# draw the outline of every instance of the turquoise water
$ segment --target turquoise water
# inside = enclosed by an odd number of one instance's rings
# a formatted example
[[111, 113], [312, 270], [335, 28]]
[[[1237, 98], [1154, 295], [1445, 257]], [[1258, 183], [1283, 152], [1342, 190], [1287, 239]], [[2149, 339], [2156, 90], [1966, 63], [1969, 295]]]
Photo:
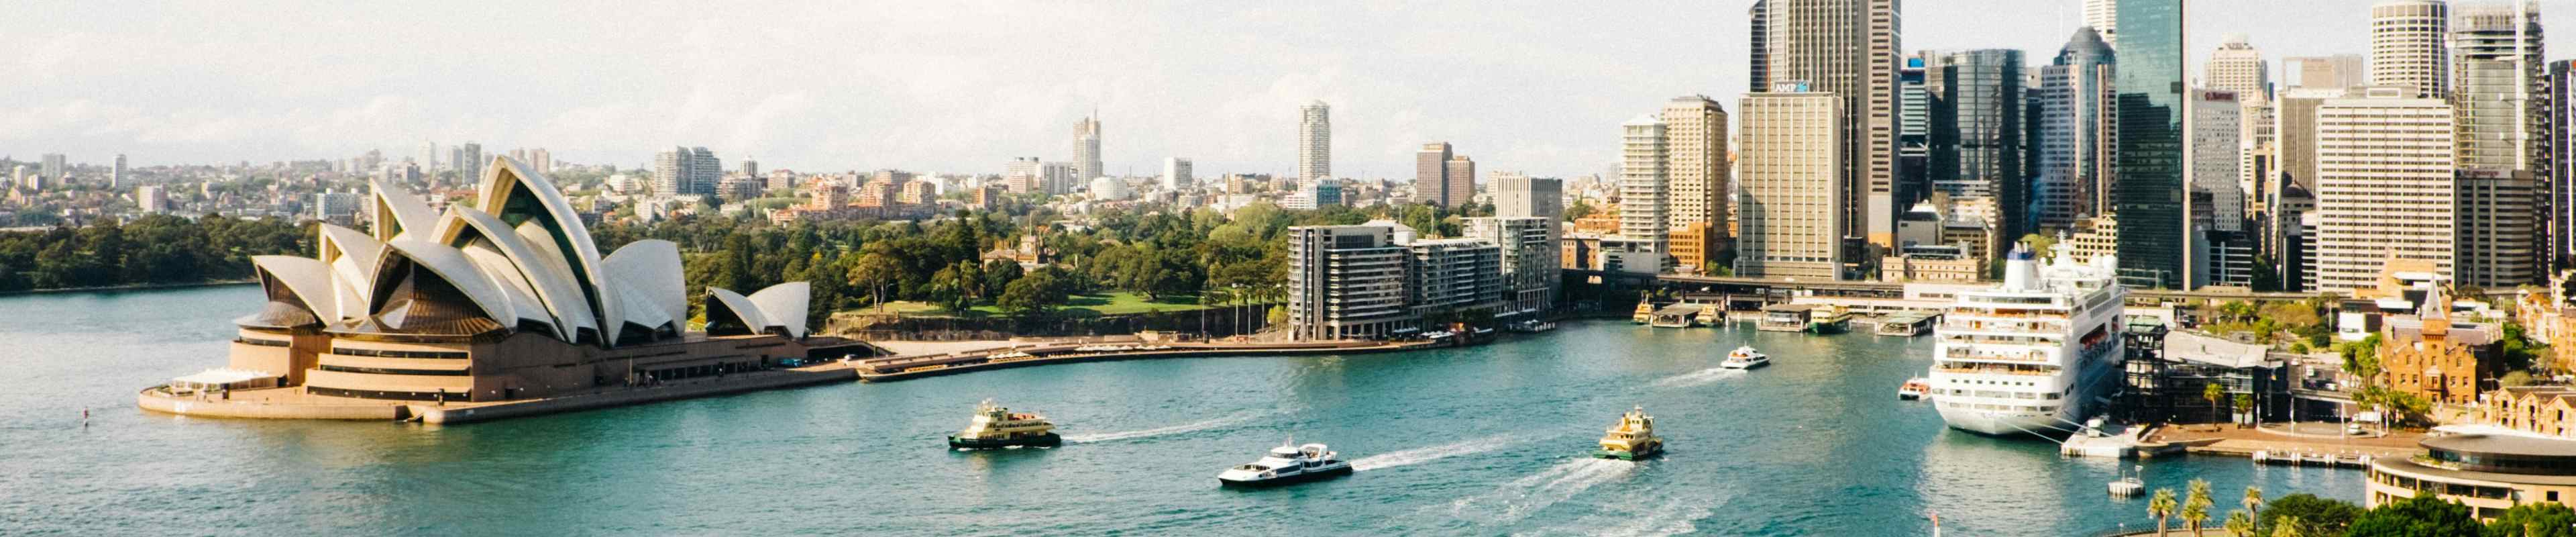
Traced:
[[[1185, 359], [1044, 366], [872, 385], [835, 385], [463, 426], [193, 419], [145, 413], [132, 407], [135, 389], [220, 363], [230, 320], [258, 301], [255, 288], [232, 288], [0, 297], [0, 347], [9, 371], [0, 382], [0, 533], [15, 534], [412, 534], [457, 535], [700, 534], [1382, 534], [1489, 535], [1519, 534], [1926, 535], [1934, 511], [1950, 535], [2060, 536], [2146, 525], [2142, 501], [2109, 499], [2102, 488], [2125, 463], [2060, 458], [2046, 441], [1978, 436], [1947, 430], [1928, 406], [1894, 399], [1896, 386], [1928, 365], [1929, 340], [1647, 328], [1622, 322], [1570, 323], [1555, 332], [1475, 348], [1343, 357]], [[2178, 488], [2191, 477], [2209, 478], [2227, 506], [2245, 486], [2359, 499], [2359, 471], [2257, 467], [2240, 458], [2181, 458], [2144, 463], [2149, 486]], [[1261, 491], [1219, 490], [1212, 476], [1294, 435], [1298, 442], [1327, 442], [1363, 469], [1339, 480]], [[966, 453], [944, 451], [942, 439], [982, 397], [1053, 417], [1071, 442], [1059, 449]], [[1619, 412], [1641, 403], [1655, 416], [1671, 452], [1638, 464], [1582, 457]], [[1726, 351], [1747, 340], [1775, 357], [1775, 366], [1747, 373], [1712, 370]]]

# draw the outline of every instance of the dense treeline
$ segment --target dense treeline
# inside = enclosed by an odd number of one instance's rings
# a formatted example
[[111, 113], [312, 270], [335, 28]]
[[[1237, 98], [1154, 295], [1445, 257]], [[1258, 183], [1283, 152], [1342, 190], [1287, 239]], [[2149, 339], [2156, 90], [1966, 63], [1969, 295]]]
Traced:
[[128, 223], [104, 223], [79, 228], [59, 227], [43, 231], [0, 234], [0, 291], [14, 291], [150, 284], [172, 284], [251, 278], [251, 255], [310, 255], [312, 227], [275, 219], [235, 219], [212, 214], [198, 219], [153, 214]]
[[[1258, 203], [1227, 215], [1207, 209], [1183, 213], [1108, 211], [1092, 214], [1093, 226], [1068, 226], [1053, 214], [1020, 215], [966, 212], [933, 222], [825, 222], [781, 226], [724, 218], [683, 218], [645, 226], [602, 226], [594, 236], [606, 249], [646, 238], [679, 243], [693, 297], [709, 284], [746, 293], [785, 281], [809, 281], [813, 286], [811, 325], [819, 327], [831, 312], [896, 301], [923, 301], [957, 313], [983, 303], [1024, 319], [1053, 315], [1074, 294], [1127, 290], [1160, 302], [1274, 301], [1283, 298], [1286, 269], [1285, 230], [1294, 225], [1355, 224], [1374, 218], [1393, 218], [1429, 230], [1454, 234], [1458, 225], [1453, 216], [1427, 206], [1367, 212], [1344, 207], [1298, 212]], [[982, 255], [998, 246], [1016, 248], [1020, 237], [1031, 233], [1052, 253], [1055, 264], [1030, 270], [1005, 260], [983, 260]]]

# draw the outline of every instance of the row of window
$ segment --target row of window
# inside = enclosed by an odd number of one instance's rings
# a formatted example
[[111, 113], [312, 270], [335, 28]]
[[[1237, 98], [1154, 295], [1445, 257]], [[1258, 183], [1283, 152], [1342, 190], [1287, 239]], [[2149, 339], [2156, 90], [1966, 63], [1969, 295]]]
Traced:
[[434, 401], [472, 401], [470, 394], [465, 392], [420, 392], [402, 391], [356, 390], [307, 386], [308, 393], [325, 396], [355, 398], [389, 400]]
[[[2388, 473], [2370, 471], [2370, 479], [2379, 484], [2421, 492], [2429, 492], [2441, 495], [2490, 499], [2507, 499], [2512, 497], [2513, 489], [2502, 487], [2492, 487], [2424, 480]], [[2549, 501], [2556, 501], [2555, 492], [2551, 492]]]
[[383, 368], [353, 367], [324, 364], [317, 366], [317, 370], [326, 371], [368, 374], [411, 375], [447, 376], [466, 376], [470, 374], [468, 370], [438, 370]]
[[2053, 412], [2059, 409], [2060, 405], [2004, 405], [1979, 403], [1975, 404], [1955, 402], [1944, 402], [1943, 405], [1950, 408], [1996, 411], [2025, 412]]
[[279, 340], [260, 339], [240, 337], [237, 336], [233, 341], [235, 343], [248, 345], [261, 346], [286, 347], [291, 346], [291, 342], [287, 341]]
[[331, 350], [331, 354], [347, 356], [358, 356], [400, 358], [464, 359], [468, 357], [468, 353], [461, 351], [428, 351], [363, 349], [339, 348], [335, 347]]

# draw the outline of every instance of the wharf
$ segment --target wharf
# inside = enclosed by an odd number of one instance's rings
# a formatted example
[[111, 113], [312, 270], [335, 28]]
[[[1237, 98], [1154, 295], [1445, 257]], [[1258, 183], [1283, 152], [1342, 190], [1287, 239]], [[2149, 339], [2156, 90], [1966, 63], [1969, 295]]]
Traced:
[[545, 398], [473, 402], [461, 401], [439, 402], [378, 400], [314, 395], [299, 387], [233, 391], [225, 397], [180, 396], [167, 393], [158, 386], [140, 391], [136, 404], [144, 410], [186, 416], [233, 418], [421, 421], [430, 424], [454, 424], [595, 409], [848, 381], [856, 379], [855, 370], [843, 363], [835, 362], [812, 366], [740, 373], [717, 377], [704, 377], [655, 385], [611, 387]]
[[1113, 345], [1064, 343], [1034, 345], [1024, 344], [1003, 348], [966, 352], [901, 356], [855, 360], [850, 362], [860, 380], [867, 382], [886, 382], [983, 370], [1050, 364], [1139, 359], [1247, 356], [1286, 356], [1391, 352], [1450, 346], [1456, 343], [1445, 341], [1374, 342], [1368, 341], [1325, 341], [1293, 343], [1191, 343]]
[[2315, 466], [2359, 466], [2362, 457], [2379, 458], [2389, 457], [2406, 458], [2423, 452], [2417, 443], [2423, 435], [2415, 433], [2401, 433], [2384, 436], [2323, 437], [2284, 432], [2277, 425], [2267, 424], [2259, 429], [2189, 427], [2167, 427], [2155, 436], [2167, 442], [2190, 445], [2186, 452], [2191, 454], [2256, 458], [2258, 454], [2262, 456], [2258, 462]]

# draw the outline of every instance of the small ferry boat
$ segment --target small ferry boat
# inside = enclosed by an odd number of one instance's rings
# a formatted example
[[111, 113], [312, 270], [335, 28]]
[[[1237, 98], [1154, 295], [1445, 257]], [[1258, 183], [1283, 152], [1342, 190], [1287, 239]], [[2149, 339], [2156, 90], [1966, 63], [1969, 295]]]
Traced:
[[1638, 406], [1622, 416], [1607, 432], [1599, 442], [1600, 448], [1591, 454], [1597, 458], [1612, 458], [1631, 461], [1658, 456], [1663, 450], [1663, 441], [1653, 433], [1653, 419]]
[[1054, 447], [1060, 445], [1061, 437], [1052, 431], [1054, 426], [1042, 416], [1032, 413], [1013, 413], [987, 399], [978, 404], [976, 414], [965, 429], [947, 438], [951, 449], [977, 450], [1016, 447]]
[[1221, 472], [1218, 477], [1221, 486], [1244, 487], [1259, 487], [1291, 484], [1348, 475], [1355, 469], [1324, 444], [1312, 443], [1293, 447], [1293, 439], [1271, 450], [1263, 457], [1252, 463], [1237, 466]]
[[1749, 346], [1742, 346], [1729, 353], [1728, 357], [1719, 366], [1729, 369], [1752, 369], [1769, 365], [1770, 360], [1767, 354], [1762, 353]]
[[1713, 303], [1709, 304], [1702, 304], [1697, 315], [1693, 320], [1694, 326], [1714, 326], [1722, 324], [1726, 320], [1723, 307], [1719, 304]]
[[1646, 324], [1652, 321], [1655, 311], [1650, 300], [1642, 299], [1632, 315], [1632, 322], [1638, 324]]
[[1917, 377], [1907, 380], [1896, 393], [1901, 400], [1918, 400], [1923, 398], [1929, 393], [1929, 378]]

